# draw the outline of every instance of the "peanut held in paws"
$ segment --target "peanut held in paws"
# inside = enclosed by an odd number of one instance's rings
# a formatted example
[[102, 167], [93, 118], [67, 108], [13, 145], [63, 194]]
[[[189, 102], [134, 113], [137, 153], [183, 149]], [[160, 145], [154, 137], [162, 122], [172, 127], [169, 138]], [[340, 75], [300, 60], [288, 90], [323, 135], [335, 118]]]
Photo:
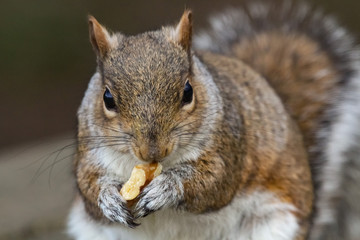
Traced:
[[140, 164], [135, 166], [132, 171], [131, 175], [129, 179], [123, 186], [120, 191], [120, 193], [123, 197], [127, 201], [135, 199], [139, 194], [142, 188], [146, 186], [148, 184], [156, 177], [161, 173], [162, 169], [162, 165], [159, 163], [152, 163], [150, 164]]

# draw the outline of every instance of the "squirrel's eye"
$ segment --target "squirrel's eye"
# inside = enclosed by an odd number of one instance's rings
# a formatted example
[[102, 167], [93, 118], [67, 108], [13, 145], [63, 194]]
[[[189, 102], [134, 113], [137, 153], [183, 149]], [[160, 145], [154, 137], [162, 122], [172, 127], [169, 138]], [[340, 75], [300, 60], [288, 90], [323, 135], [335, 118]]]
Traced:
[[116, 107], [114, 99], [111, 93], [107, 87], [103, 96], [104, 102], [107, 109], [111, 111], [114, 111]]
[[188, 80], [185, 85], [182, 101], [183, 105], [191, 103], [193, 98], [193, 91], [192, 87], [189, 82]]

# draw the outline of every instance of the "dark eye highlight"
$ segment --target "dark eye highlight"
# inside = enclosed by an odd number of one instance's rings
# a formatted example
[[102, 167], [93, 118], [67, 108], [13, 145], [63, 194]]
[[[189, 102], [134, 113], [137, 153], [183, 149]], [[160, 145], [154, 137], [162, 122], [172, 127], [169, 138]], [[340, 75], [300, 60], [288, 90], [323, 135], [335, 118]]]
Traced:
[[193, 98], [193, 89], [188, 80], [185, 85], [184, 90], [182, 101], [183, 105], [191, 103]]
[[107, 109], [111, 111], [115, 111], [116, 109], [116, 107], [114, 99], [109, 89], [107, 87], [103, 96], [104, 102]]

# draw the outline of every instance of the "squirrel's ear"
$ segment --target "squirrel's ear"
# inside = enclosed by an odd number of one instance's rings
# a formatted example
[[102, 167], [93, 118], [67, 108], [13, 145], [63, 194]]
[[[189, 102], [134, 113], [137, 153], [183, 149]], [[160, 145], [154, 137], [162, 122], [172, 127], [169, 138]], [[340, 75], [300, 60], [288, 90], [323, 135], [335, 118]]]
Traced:
[[107, 54], [110, 49], [112, 41], [112, 38], [111, 38], [109, 33], [108, 32], [94, 17], [90, 15], [88, 18], [89, 28], [89, 33], [90, 41], [98, 57], [102, 58]]
[[175, 30], [175, 41], [177, 42], [188, 52], [190, 51], [192, 38], [192, 14], [191, 10], [185, 10]]

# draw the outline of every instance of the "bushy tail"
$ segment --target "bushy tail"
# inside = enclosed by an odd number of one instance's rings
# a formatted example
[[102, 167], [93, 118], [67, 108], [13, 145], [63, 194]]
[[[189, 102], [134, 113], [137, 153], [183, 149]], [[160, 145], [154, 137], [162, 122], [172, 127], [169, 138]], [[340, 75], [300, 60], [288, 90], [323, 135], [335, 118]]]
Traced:
[[211, 18], [209, 29], [196, 36], [194, 40], [195, 50], [207, 50], [239, 58], [264, 76], [279, 95], [290, 113], [297, 122], [304, 135], [305, 144], [308, 148], [315, 181], [316, 197], [316, 206], [312, 231], [309, 239], [360, 239], [360, 212], [360, 75], [360, 52], [356, 47], [353, 39], [346, 30], [342, 27], [331, 17], [325, 16], [318, 10], [310, 8], [307, 4], [285, 0], [283, 1], [266, 1], [246, 4], [240, 9], [231, 9]]

